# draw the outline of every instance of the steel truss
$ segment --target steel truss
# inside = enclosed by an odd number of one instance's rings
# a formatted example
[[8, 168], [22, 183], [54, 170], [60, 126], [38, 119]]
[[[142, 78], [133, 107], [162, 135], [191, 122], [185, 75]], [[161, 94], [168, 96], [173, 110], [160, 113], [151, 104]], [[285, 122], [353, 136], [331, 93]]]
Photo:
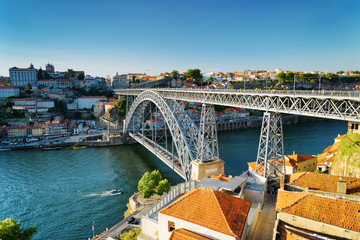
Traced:
[[216, 120], [215, 113], [213, 105], [202, 104], [202, 108], [200, 122], [199, 131], [197, 156], [196, 159], [202, 162], [206, 162], [220, 159], [219, 158], [219, 154], [217, 136], [216, 124]]
[[[190, 101], [208, 104], [238, 107], [280, 113], [293, 114], [300, 115], [323, 118], [342, 120], [360, 122], [360, 97], [359, 93], [345, 92], [326, 92], [320, 95], [318, 92], [306, 91], [285, 92], [283, 91], [262, 91], [248, 90], [244, 91], [226, 90], [213, 90], [209, 91], [205, 90], [181, 89], [158, 89], [154, 90], [159, 93], [163, 98], [184, 101]], [[145, 89], [125, 89], [123, 90], [116, 90], [116, 93], [122, 95], [126, 94], [133, 95], [138, 95]]]
[[[163, 117], [169, 131], [171, 135], [174, 146], [171, 151], [176, 150], [176, 156], [173, 154], [173, 159], [177, 159], [182, 170], [181, 176], [188, 180], [190, 179], [191, 169], [191, 162], [195, 159], [197, 151], [197, 146], [199, 130], [194, 123], [186, 113], [182, 105], [172, 100], [165, 100], [159, 93], [152, 91], [144, 91], [135, 99], [130, 108], [126, 117], [124, 128], [124, 134], [131, 132], [132, 134], [144, 136], [142, 139], [145, 139], [144, 123], [148, 115], [153, 119], [152, 105], [155, 105], [155, 111], [159, 111]], [[156, 143], [156, 131], [151, 140]], [[140, 139], [138, 143], [144, 144]], [[148, 111], [150, 108], [150, 116]]]
[[262, 126], [260, 136], [257, 158], [255, 169], [254, 168], [255, 172], [266, 177], [275, 177], [281, 175], [285, 172], [284, 151], [283, 142], [282, 119], [280, 114], [265, 112], [263, 116]]

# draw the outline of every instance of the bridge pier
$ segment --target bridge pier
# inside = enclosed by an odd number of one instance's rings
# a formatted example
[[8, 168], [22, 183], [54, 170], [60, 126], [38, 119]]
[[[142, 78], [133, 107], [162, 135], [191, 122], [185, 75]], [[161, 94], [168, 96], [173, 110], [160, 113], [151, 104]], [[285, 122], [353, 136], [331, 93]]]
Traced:
[[199, 130], [197, 152], [197, 159], [191, 162], [191, 180], [201, 180], [205, 177], [208, 177], [212, 175], [217, 175], [224, 174], [224, 166], [225, 162], [220, 159], [219, 156], [218, 143], [217, 139], [216, 118], [214, 109], [213, 105], [209, 105], [203, 104], [202, 107], [200, 123]]
[[214, 159], [208, 162], [202, 162], [198, 160], [195, 160], [191, 162], [191, 180], [201, 180], [206, 177], [209, 177], [213, 175], [217, 175], [224, 174], [224, 166], [225, 162], [222, 160], [218, 159]]
[[283, 140], [282, 121], [281, 114], [276, 113], [264, 112], [263, 119], [260, 137], [257, 158], [255, 172], [265, 177], [275, 177], [281, 175], [285, 172], [284, 153]]

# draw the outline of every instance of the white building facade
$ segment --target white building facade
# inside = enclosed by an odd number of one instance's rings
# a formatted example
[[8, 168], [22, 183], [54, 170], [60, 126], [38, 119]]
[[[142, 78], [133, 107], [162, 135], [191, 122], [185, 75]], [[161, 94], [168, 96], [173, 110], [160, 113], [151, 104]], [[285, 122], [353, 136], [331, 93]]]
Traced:
[[0, 86], [0, 98], [5, 98], [11, 96], [15, 96], [15, 97], [19, 96], [20, 93], [19, 88], [12, 86]]
[[12, 86], [19, 87], [23, 87], [28, 83], [32, 85], [33, 86], [37, 84], [37, 74], [38, 70], [34, 68], [35, 67], [31, 64], [29, 68], [20, 68], [14, 67], [9, 69], [10, 81]]
[[94, 108], [97, 101], [105, 100], [106, 102], [107, 98], [104, 96], [83, 96], [76, 99], [78, 109], [91, 109], [94, 105]]

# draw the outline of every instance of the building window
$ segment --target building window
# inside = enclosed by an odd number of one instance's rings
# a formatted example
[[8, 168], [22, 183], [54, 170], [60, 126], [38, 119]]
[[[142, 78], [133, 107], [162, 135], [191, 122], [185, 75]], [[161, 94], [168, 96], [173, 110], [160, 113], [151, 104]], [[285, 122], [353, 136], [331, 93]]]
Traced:
[[171, 221], [168, 221], [168, 231], [170, 232], [174, 230], [175, 230], [175, 223]]

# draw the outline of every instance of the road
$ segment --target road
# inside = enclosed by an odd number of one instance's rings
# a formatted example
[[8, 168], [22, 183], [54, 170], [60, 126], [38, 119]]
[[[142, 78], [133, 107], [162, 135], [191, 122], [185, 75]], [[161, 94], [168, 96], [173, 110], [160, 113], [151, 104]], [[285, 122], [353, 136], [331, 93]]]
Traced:
[[261, 211], [261, 213], [257, 223], [252, 234], [250, 235], [249, 239], [252, 240], [271, 240], [273, 236], [273, 229], [275, 224], [276, 216], [275, 206], [276, 202], [276, 194], [271, 194], [267, 193], [265, 202]]
[[140, 209], [140, 210], [135, 212], [115, 225], [110, 229], [107, 231], [106, 231], [91, 240], [105, 240], [109, 238], [110, 239], [116, 239], [116, 235], [117, 237], [123, 231], [129, 227], [133, 228], [137, 228], [140, 227], [140, 223], [139, 225], [132, 225], [127, 223], [127, 220], [132, 217], [134, 217], [139, 220], [140, 220], [141, 216], [153, 206], [152, 205], [146, 206], [145, 206]]

